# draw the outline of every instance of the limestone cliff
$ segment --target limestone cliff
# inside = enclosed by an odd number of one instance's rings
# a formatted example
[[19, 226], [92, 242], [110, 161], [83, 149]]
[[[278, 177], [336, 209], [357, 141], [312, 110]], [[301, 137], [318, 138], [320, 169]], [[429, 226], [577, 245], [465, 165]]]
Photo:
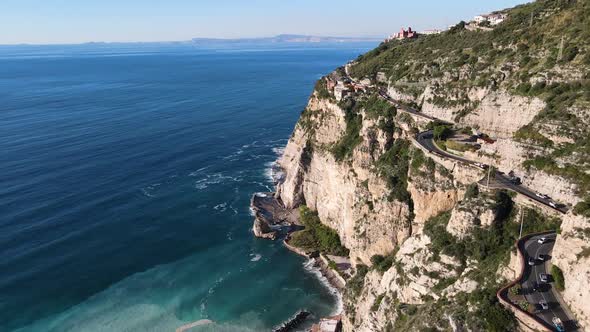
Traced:
[[[563, 272], [566, 286], [561, 295], [583, 328], [590, 328], [589, 285], [590, 232], [588, 190], [590, 186], [590, 165], [588, 149], [590, 95], [582, 91], [589, 86], [584, 59], [590, 59], [587, 45], [578, 47], [567, 59], [544, 60], [541, 55], [552, 57], [556, 41], [546, 33], [571, 20], [590, 10], [586, 2], [568, 2], [564, 4], [543, 0], [507, 11], [508, 21], [490, 31], [467, 30], [461, 24], [440, 35], [386, 43], [319, 81], [279, 161], [286, 174], [277, 187], [276, 196], [289, 208], [305, 205], [318, 213], [321, 222], [337, 232], [343, 245], [349, 249], [355, 275], [346, 282], [344, 322], [345, 331], [380, 331], [433, 329], [458, 331], [515, 330], [519, 323], [496, 300], [496, 290], [519, 273], [520, 263], [513, 246], [520, 232], [518, 221], [524, 221], [523, 234], [560, 228], [554, 251], [555, 263]], [[551, 196], [567, 208], [565, 216], [546, 206], [540, 206], [526, 197], [476, 184], [487, 175], [484, 170], [430, 152], [413, 139], [417, 133], [434, 127], [433, 118], [453, 123], [457, 135], [477, 137], [477, 142], [451, 142], [466, 149], [457, 152], [465, 158], [494, 166], [504, 172], [514, 171], [528, 188]], [[383, 100], [384, 93], [399, 104], [416, 108], [416, 112], [401, 111]], [[520, 38], [544, 35], [545, 43]], [[347, 83], [349, 72], [354, 81]]]

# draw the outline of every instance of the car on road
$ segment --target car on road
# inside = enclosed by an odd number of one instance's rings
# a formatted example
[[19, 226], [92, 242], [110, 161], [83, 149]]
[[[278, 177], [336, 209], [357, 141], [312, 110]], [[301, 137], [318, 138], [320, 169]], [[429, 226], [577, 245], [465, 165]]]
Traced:
[[564, 332], [565, 330], [564, 326], [561, 320], [557, 317], [553, 317], [552, 322], [558, 332]]
[[540, 273], [539, 276], [539, 280], [544, 283], [548, 283], [549, 281], [549, 275], [544, 273]]
[[549, 256], [545, 254], [540, 254], [537, 256], [537, 260], [541, 261], [542, 262], [543, 262], [549, 259]]
[[556, 202], [552, 201], [551, 202], [550, 200], [549, 205], [554, 208], [558, 208], [558, 204]]
[[475, 165], [476, 166], [480, 168], [485, 170], [489, 168], [489, 165], [482, 163], [476, 162]]
[[536, 264], [536, 260], [532, 257], [529, 257], [528, 260], [528, 265], [530, 266], [534, 266]]
[[540, 244], [544, 244], [548, 242], [549, 240], [549, 239], [545, 237], [540, 237], [542, 238], [539, 238], [537, 242]]
[[541, 307], [541, 310], [548, 310], [549, 308], [549, 306], [547, 302], [544, 299], [539, 302], [539, 306]]
[[550, 197], [548, 195], [540, 193], [541, 192], [537, 192], [535, 195], [539, 198], [544, 199], [550, 199]]
[[519, 185], [522, 183], [521, 179], [518, 177], [510, 177], [509, 180], [512, 184]]

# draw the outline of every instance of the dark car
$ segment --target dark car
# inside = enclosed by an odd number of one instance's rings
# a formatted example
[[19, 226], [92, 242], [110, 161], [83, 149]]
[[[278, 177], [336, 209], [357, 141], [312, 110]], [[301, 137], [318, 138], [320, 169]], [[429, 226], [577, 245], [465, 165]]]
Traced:
[[529, 257], [528, 260], [528, 265], [530, 266], [534, 266], [536, 264], [536, 260], [532, 257]]
[[538, 260], [542, 262], [543, 262], [549, 259], [549, 256], [545, 254], [539, 254], [537, 257]]

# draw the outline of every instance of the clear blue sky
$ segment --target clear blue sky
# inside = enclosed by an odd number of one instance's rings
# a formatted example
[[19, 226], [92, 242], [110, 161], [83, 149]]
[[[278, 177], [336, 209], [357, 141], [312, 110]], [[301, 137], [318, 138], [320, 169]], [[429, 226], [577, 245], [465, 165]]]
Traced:
[[196, 37], [216, 37], [225, 38], [269, 36], [284, 33], [338, 36], [383, 36], [409, 25], [417, 29], [440, 28], [481, 13], [513, 6], [527, 0], [411, 0], [407, 1], [389, 0], [171, 0], [0, 0], [0, 44], [31, 43], [76, 43], [92, 41], [161, 41], [186, 40]]

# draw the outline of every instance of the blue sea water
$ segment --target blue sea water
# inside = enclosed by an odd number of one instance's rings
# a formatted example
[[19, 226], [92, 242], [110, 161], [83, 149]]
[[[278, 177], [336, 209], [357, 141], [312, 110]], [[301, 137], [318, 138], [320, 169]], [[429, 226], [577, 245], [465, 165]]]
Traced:
[[285, 250], [279, 242], [256, 239], [251, 235], [250, 195], [273, 187], [268, 173], [270, 165], [284, 146], [317, 78], [374, 46], [370, 44], [263, 46], [200, 49], [185, 45], [96, 45], [72, 46], [0, 46], [0, 331], [173, 331], [182, 325], [208, 318], [216, 323], [190, 331], [266, 331], [304, 307], [317, 317], [333, 313], [339, 301], [300, 258]]

